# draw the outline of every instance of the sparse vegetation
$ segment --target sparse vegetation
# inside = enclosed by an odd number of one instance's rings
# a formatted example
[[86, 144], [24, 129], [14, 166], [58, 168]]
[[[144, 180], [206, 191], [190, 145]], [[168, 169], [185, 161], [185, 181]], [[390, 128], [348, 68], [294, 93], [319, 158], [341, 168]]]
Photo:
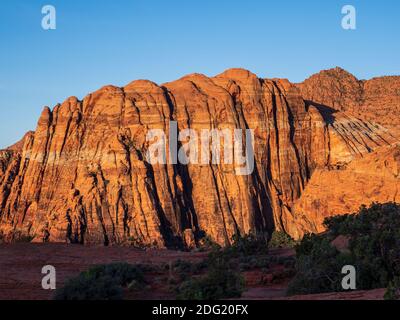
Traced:
[[198, 263], [194, 263], [189, 261], [180, 260], [180, 259], [176, 261], [171, 265], [171, 271], [177, 274], [181, 280], [185, 280], [194, 275], [198, 274], [203, 271], [208, 267], [208, 265], [206, 261], [202, 261]]
[[207, 268], [207, 274], [193, 278], [180, 284], [176, 289], [178, 299], [210, 300], [228, 298], [240, 297], [244, 289], [244, 280], [240, 272], [252, 267], [259, 268], [264, 268], [269, 266], [267, 240], [265, 235], [261, 236], [248, 235], [241, 237], [237, 236], [232, 239], [233, 243], [229, 246], [224, 248], [215, 245], [202, 265]]
[[[307, 294], [342, 290], [341, 283], [342, 275], [341, 270], [344, 265], [352, 265], [356, 268], [357, 289], [370, 289], [386, 287], [400, 275], [400, 205], [394, 203], [374, 204], [368, 208], [363, 205], [357, 213], [327, 218], [324, 223], [328, 231], [320, 235], [305, 235], [301, 242], [296, 246], [297, 259], [296, 264], [296, 275], [289, 285], [288, 294]], [[339, 251], [331, 242], [339, 236], [344, 236], [348, 241], [348, 248]]]
[[215, 249], [220, 247], [217, 243], [210, 238], [210, 236], [206, 235], [200, 239], [199, 244], [200, 245], [198, 249], [200, 251], [207, 251]]
[[213, 263], [208, 265], [209, 269], [206, 275], [183, 282], [177, 289], [177, 293], [176, 298], [186, 300], [213, 300], [225, 298], [231, 298], [240, 297], [244, 289], [244, 282], [243, 277], [229, 266], [228, 261], [222, 257], [217, 259], [212, 259]]
[[240, 236], [234, 236], [232, 240], [232, 245], [222, 248], [218, 246], [214, 247], [210, 254], [209, 259], [213, 259], [214, 256], [220, 256], [227, 260], [237, 259], [242, 257], [246, 257], [266, 255], [268, 252], [267, 239], [266, 235], [257, 236], [250, 234], [242, 237]]
[[[181, 259], [155, 266], [121, 263], [96, 266], [67, 281], [63, 288], [57, 290], [54, 298], [60, 300], [104, 300], [123, 299], [131, 291], [146, 288], [145, 274], [150, 271], [157, 285], [162, 285], [168, 292], [174, 292], [177, 299], [212, 300], [240, 297], [245, 288], [244, 278], [241, 273], [250, 270], [259, 269], [262, 274], [269, 274], [270, 266], [274, 264], [283, 264], [285, 268], [274, 272], [274, 281], [278, 281], [280, 276], [291, 276], [293, 270], [294, 258], [272, 256], [268, 255], [267, 236], [260, 236], [248, 235], [241, 237], [234, 237], [230, 246], [223, 248], [211, 242], [210, 248], [212, 248], [205, 260], [198, 262], [193, 262]], [[260, 281], [264, 278], [261, 274]]]
[[384, 295], [384, 299], [387, 300], [400, 300], [400, 277], [396, 277], [391, 281], [390, 281], [388, 286]]
[[269, 248], [293, 248], [296, 244], [297, 242], [287, 234], [285, 232], [281, 231], [274, 231], [268, 244]]
[[14, 234], [13, 243], [28, 243], [32, 242], [32, 241], [35, 237], [34, 235], [24, 234], [22, 232], [18, 232]]
[[99, 265], [89, 269], [89, 270], [81, 273], [76, 277], [68, 280], [62, 288], [57, 290], [54, 299], [57, 300], [118, 300], [123, 299], [123, 289], [136, 290], [142, 288], [145, 284], [142, 267], [139, 265], [131, 265], [127, 263], [112, 263], [114, 264]]

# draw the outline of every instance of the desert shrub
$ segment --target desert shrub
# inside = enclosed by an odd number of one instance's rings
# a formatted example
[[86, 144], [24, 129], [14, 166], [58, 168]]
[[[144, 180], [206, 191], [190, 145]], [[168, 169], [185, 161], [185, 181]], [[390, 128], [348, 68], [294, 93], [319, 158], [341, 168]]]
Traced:
[[176, 261], [171, 265], [171, 267], [173, 272], [177, 273], [181, 279], [186, 280], [186, 279], [194, 274], [197, 274], [207, 268], [208, 264], [207, 265], [207, 261], [203, 260], [203, 261], [197, 263], [193, 263], [189, 261], [185, 261], [180, 259]]
[[123, 288], [136, 289], [142, 288], [145, 283], [142, 268], [136, 265], [131, 265], [127, 263], [112, 263], [114, 264], [101, 265], [95, 266], [81, 273], [76, 277], [68, 280], [62, 288], [57, 290], [54, 297], [55, 300], [114, 300], [123, 298]]
[[221, 247], [219, 244], [212, 240], [210, 236], [208, 235], [204, 235], [200, 240], [198, 251], [207, 251], [216, 249]]
[[239, 269], [246, 270], [255, 267], [265, 267], [269, 262], [265, 260], [268, 253], [266, 238], [262, 237], [257, 237], [252, 235], [248, 235], [243, 237], [234, 237], [231, 245], [223, 248], [219, 247], [215, 247], [210, 252], [205, 262], [210, 266], [218, 264], [219, 260], [223, 260], [228, 267], [232, 269]]
[[275, 264], [276, 263], [280, 264], [284, 264], [285, 266], [294, 265], [294, 261], [293, 258], [286, 258], [282, 257], [282, 258], [274, 256], [266, 255], [254, 255], [250, 256], [241, 256], [238, 260], [239, 269], [242, 271], [257, 269], [266, 269], [270, 268], [271, 264]]
[[15, 243], [29, 243], [33, 240], [35, 236], [33, 235], [26, 234], [21, 232], [22, 231], [17, 231], [13, 234], [13, 238], [12, 242]]
[[384, 299], [387, 300], [400, 300], [400, 277], [396, 277], [391, 281], [390, 281], [388, 286], [384, 295]]
[[179, 273], [188, 273], [192, 272], [193, 265], [191, 262], [179, 259], [180, 260], [175, 261], [172, 266], [173, 270]]
[[204, 275], [184, 282], [176, 289], [178, 299], [193, 299], [197, 300], [210, 299], [216, 299], [240, 297], [244, 287], [244, 282], [242, 277], [240, 271], [256, 268], [264, 268], [269, 267], [270, 261], [268, 255], [267, 238], [265, 235], [257, 236], [251, 234], [240, 237], [240, 236], [233, 237], [231, 245], [224, 248], [214, 245], [207, 258], [202, 264], [192, 265], [185, 263], [179, 263], [182, 272], [187, 272], [189, 269], [192, 273], [207, 268], [208, 272]]
[[[363, 205], [357, 213], [327, 218], [324, 223], [328, 231], [319, 235], [305, 235], [300, 243], [296, 247], [296, 275], [289, 285], [287, 294], [299, 294], [335, 291], [341, 291], [342, 267], [347, 264], [352, 265], [356, 268], [357, 284], [357, 289], [370, 289], [387, 287], [390, 281], [400, 274], [400, 215], [400, 206], [394, 203], [378, 204], [374, 203], [368, 208]], [[338, 251], [331, 243], [337, 236], [343, 236], [349, 239], [348, 250]]]
[[55, 300], [121, 300], [123, 297], [123, 292], [122, 287], [117, 284], [114, 279], [107, 277], [103, 277], [97, 279], [86, 274], [82, 274], [77, 277], [69, 280], [68, 280], [62, 289], [58, 290], [57, 291], [54, 297]]
[[299, 294], [308, 294], [331, 291], [339, 291], [341, 287], [341, 270], [344, 265], [353, 263], [350, 257], [344, 254], [342, 256], [330, 243], [331, 240], [316, 236], [306, 237], [305, 242], [300, 244], [298, 248], [296, 262], [296, 275], [289, 284], [287, 293], [288, 295]]
[[250, 270], [258, 268], [268, 268], [270, 265], [270, 261], [267, 256], [259, 256], [261, 257], [254, 256], [251, 256], [247, 257], [241, 257], [239, 260], [239, 269], [242, 271]]
[[268, 250], [267, 241], [267, 235], [257, 235], [250, 234], [243, 236], [233, 236], [233, 244], [226, 249], [234, 254], [247, 256], [254, 255], [266, 254]]
[[133, 248], [142, 250], [146, 250], [153, 247], [151, 244], [145, 243], [144, 243], [140, 240], [132, 236], [128, 236], [122, 243], [122, 244], [133, 247]]
[[244, 281], [241, 275], [233, 270], [227, 265], [227, 261], [222, 258], [221, 259], [213, 260], [213, 264], [209, 265], [209, 269], [206, 275], [183, 282], [177, 289], [177, 294], [175, 298], [185, 300], [214, 300], [219, 299], [240, 297], [244, 288]]
[[250, 234], [243, 236], [234, 236], [232, 239], [232, 244], [229, 246], [223, 248], [218, 246], [214, 246], [208, 256], [208, 260], [221, 257], [226, 260], [232, 260], [239, 259], [243, 257], [249, 258], [255, 256], [259, 256], [268, 254], [267, 239], [265, 236], [257, 236]]
[[283, 231], [274, 231], [268, 244], [269, 248], [292, 248], [296, 245], [296, 241]]
[[141, 282], [144, 282], [144, 279], [142, 267], [139, 265], [133, 265], [126, 263], [113, 263], [111, 264], [101, 265], [95, 266], [87, 271], [86, 272], [89, 276], [93, 276], [94, 278], [109, 277], [113, 278], [119, 284], [123, 286], [129, 283], [134, 280]]
[[278, 262], [279, 264], [283, 264], [284, 267], [288, 269], [293, 269], [295, 268], [296, 260], [294, 257], [290, 256], [291, 257], [280, 257], [278, 258]]

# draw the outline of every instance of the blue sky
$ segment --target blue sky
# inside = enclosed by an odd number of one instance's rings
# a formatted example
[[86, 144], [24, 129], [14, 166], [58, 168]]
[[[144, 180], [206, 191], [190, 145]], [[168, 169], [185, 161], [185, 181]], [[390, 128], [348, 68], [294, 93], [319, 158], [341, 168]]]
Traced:
[[[158, 83], [174, 80], [188, 73], [199, 72], [211, 76], [231, 67], [247, 68], [261, 77], [282, 77], [297, 82], [322, 69], [341, 66], [360, 78], [368, 78], [381, 75], [400, 74], [400, 21], [400, 0], [351, 0], [343, 1], [331, 0], [321, 1], [273, 0], [171, 0], [167, 1], [141, 0], [63, 0], [0, 0], [0, 147], [6, 147], [19, 139], [28, 130], [34, 130], [42, 108], [46, 105], [51, 107], [72, 95], [80, 98], [106, 84], [123, 85], [135, 79], [150, 79]], [[347, 4], [354, 5], [357, 11], [357, 30], [344, 30], [341, 26], [341, 7]], [[41, 27], [42, 14], [40, 9], [47, 4], [54, 5], [57, 11], [57, 29], [45, 31]]]

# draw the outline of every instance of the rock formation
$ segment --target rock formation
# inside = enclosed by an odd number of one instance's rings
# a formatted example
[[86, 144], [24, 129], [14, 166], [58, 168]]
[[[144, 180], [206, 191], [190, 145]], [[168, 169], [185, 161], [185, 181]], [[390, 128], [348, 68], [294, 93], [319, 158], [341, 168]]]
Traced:
[[[399, 182], [397, 141], [400, 78], [388, 77], [360, 81], [341, 69], [324, 71], [298, 85], [282, 79], [261, 79], [247, 70], [231, 69], [215, 77], [193, 74], [163, 85], [143, 80], [134, 81], [124, 87], [106, 86], [80, 100], [73, 96], [51, 110], [46, 107], [41, 115], [35, 132], [27, 134], [21, 142], [0, 153], [0, 231], [5, 239], [11, 240], [28, 235], [36, 241], [66, 241], [75, 243], [132, 244], [163, 247], [194, 247], [206, 236], [223, 245], [229, 244], [235, 234], [269, 234], [274, 229], [283, 230], [297, 238], [307, 231], [320, 231], [323, 217], [352, 210], [359, 205], [375, 200], [398, 200], [397, 187]], [[254, 129], [255, 168], [250, 175], [235, 175], [234, 164], [150, 164], [144, 158], [149, 146], [146, 135], [150, 129], [162, 129], [168, 134], [171, 120], [176, 121], [179, 133], [184, 129]]]
[[363, 120], [375, 122], [391, 130], [391, 133], [400, 136], [400, 76], [391, 76], [379, 77], [368, 80], [359, 80], [345, 70], [338, 68], [323, 71], [310, 77], [302, 83], [298, 85], [303, 95], [304, 99], [328, 106], [340, 111], [346, 111]]
[[302, 235], [306, 232], [311, 232], [318, 233], [324, 231], [322, 223], [325, 217], [341, 214], [357, 212], [361, 204], [368, 205], [373, 202], [385, 203], [386, 202], [400, 202], [400, 145], [394, 145], [377, 148], [374, 152], [355, 159], [342, 168], [328, 170], [324, 169], [319, 169], [315, 171], [301, 196], [296, 202], [293, 208], [296, 217], [292, 225], [294, 228], [288, 232], [298, 237]]

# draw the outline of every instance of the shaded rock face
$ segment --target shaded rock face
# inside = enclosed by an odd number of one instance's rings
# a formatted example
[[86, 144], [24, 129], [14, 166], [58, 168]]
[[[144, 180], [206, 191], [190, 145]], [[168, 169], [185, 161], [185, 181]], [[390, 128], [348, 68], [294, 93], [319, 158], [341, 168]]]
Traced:
[[[260, 79], [249, 71], [241, 69], [230, 69], [215, 77], [193, 74], [160, 86], [145, 80], [135, 81], [122, 88], [107, 86], [87, 96], [81, 102], [73, 96], [52, 110], [45, 108], [41, 115], [35, 132], [26, 135], [20, 144], [0, 153], [0, 230], [6, 239], [12, 240], [21, 235], [32, 235], [35, 241], [66, 241], [75, 243], [132, 244], [162, 247], [194, 247], [205, 235], [222, 245], [228, 245], [234, 235], [252, 233], [266, 235], [276, 228], [297, 237], [308, 231], [319, 230], [321, 217], [335, 212], [321, 211], [309, 203], [312, 196], [319, 198], [318, 183], [327, 183], [323, 178], [309, 186], [322, 172], [335, 172], [379, 149], [394, 144], [397, 140], [385, 127], [347, 112], [346, 106], [353, 102], [353, 94], [361, 100], [367, 86], [349, 75], [345, 80], [351, 96], [339, 104], [325, 97], [325, 90], [333, 90], [333, 95], [339, 94], [330, 87], [322, 88], [306, 84], [294, 85], [285, 80]], [[149, 146], [146, 135], [150, 129], [162, 129], [168, 135], [171, 120], [177, 122], [179, 132], [187, 128], [199, 131], [203, 129], [254, 129], [255, 168], [250, 175], [236, 175], [233, 164], [149, 164], [144, 158]]]
[[323, 71], [310, 77], [298, 86], [305, 100], [310, 100], [314, 102], [328, 106], [340, 111], [345, 111], [363, 120], [375, 122], [392, 131], [390, 132], [400, 138], [400, 76], [387, 76], [374, 78], [370, 80], [359, 80], [348, 72], [338, 67], [333, 69]]

